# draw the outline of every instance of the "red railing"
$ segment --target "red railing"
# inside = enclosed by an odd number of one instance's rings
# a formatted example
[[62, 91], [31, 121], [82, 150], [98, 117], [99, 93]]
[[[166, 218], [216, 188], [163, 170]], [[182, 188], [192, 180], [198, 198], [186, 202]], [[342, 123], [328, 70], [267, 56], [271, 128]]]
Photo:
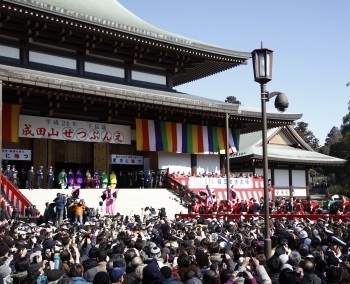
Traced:
[[8, 180], [2, 173], [1, 176], [1, 186], [3, 191], [6, 198], [10, 203], [9, 205], [4, 198], [2, 201], [0, 198], [0, 203], [5, 203], [7, 207], [7, 210], [11, 216], [12, 212], [12, 208], [16, 206], [19, 210], [20, 214], [24, 216], [25, 214], [25, 208], [31, 205], [32, 205], [30, 201]]
[[[225, 219], [227, 217], [228, 220], [235, 220], [239, 219], [243, 216], [245, 219], [249, 219], [253, 217], [260, 217], [264, 218], [264, 215], [260, 214], [227, 214], [223, 213], [213, 214], [198, 214], [195, 213], [191, 214], [176, 214], [175, 217], [178, 217], [182, 219], [187, 218], [194, 218], [197, 216], [199, 216], [205, 219], [212, 218], [220, 218], [222, 215]], [[269, 214], [270, 218], [278, 219], [281, 218], [285, 217], [289, 220], [294, 220], [294, 218], [303, 218], [304, 220], [309, 219], [314, 221], [320, 219], [318, 218], [326, 219], [325, 215], [323, 214], [304, 214], [300, 215], [292, 214]], [[346, 219], [350, 217], [349, 215], [336, 215], [330, 214], [329, 217], [330, 220], [337, 221], [341, 220], [345, 222], [348, 220]]]
[[186, 199], [190, 199], [191, 193], [194, 193], [196, 197], [196, 199], [202, 202], [204, 206], [205, 202], [205, 199], [198, 194], [194, 192], [193, 192], [185, 185], [181, 183], [170, 175], [168, 175], [167, 178], [167, 187], [177, 192], [178, 192], [179, 195], [181, 191], [184, 190], [185, 197]]

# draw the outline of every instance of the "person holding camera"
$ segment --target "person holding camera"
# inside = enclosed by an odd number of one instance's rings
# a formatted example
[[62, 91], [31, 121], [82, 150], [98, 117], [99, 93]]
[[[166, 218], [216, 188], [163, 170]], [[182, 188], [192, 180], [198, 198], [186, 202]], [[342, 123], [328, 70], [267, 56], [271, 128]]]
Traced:
[[64, 215], [66, 200], [64, 194], [58, 193], [57, 192], [57, 197], [52, 201], [55, 203], [56, 209], [56, 225], [58, 225], [62, 224]]
[[83, 224], [83, 216], [85, 208], [86, 207], [85, 204], [84, 200], [79, 200], [77, 199], [74, 203], [74, 208], [75, 222], [82, 224]]

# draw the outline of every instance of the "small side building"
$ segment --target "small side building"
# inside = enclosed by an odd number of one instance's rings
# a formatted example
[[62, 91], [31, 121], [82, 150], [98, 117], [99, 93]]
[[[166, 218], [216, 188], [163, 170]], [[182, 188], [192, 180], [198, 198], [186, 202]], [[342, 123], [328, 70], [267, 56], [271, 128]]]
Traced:
[[[343, 166], [346, 162], [346, 160], [333, 157], [316, 152], [299, 136], [292, 126], [283, 126], [267, 130], [268, 172], [270, 184], [274, 189], [274, 197], [289, 197], [291, 196], [302, 197], [309, 195], [309, 170], [315, 167], [330, 166]], [[239, 153], [230, 158], [230, 170], [233, 172], [251, 172], [258, 175], [263, 175], [263, 158], [262, 135], [262, 131], [257, 131], [240, 135]]]

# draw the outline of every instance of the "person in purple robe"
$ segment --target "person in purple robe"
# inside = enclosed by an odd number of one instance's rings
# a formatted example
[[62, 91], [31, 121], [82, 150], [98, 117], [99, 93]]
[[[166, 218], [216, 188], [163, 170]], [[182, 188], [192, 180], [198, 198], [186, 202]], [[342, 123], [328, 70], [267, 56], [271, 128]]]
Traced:
[[79, 186], [80, 189], [83, 183], [83, 177], [81, 172], [79, 171], [81, 170], [77, 170], [77, 173], [75, 175], [75, 182], [77, 186]]
[[72, 170], [73, 169], [70, 169], [67, 175], [68, 184], [68, 188], [72, 189], [75, 184], [75, 176]]
[[100, 175], [98, 171], [96, 169], [93, 176], [94, 184], [94, 188], [100, 188]]
[[112, 216], [116, 214], [116, 202], [117, 196], [119, 189], [114, 188], [113, 190], [109, 184], [106, 189], [106, 190], [103, 191], [102, 199], [105, 201], [105, 209], [104, 211], [106, 215], [112, 215]]

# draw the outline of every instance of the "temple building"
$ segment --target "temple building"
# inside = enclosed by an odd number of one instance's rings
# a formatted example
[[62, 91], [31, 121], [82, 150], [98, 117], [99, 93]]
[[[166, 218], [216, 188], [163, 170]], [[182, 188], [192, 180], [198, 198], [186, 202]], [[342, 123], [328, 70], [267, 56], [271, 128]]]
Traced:
[[[56, 174], [64, 168], [83, 171], [135, 171], [153, 169], [170, 168], [197, 174], [201, 171], [211, 171], [225, 173], [225, 151], [238, 152], [240, 137], [261, 130], [261, 110], [178, 92], [175, 87], [248, 63], [251, 53], [222, 48], [176, 35], [153, 26], [139, 18], [114, 0], [2, 0], [0, 8], [0, 73], [2, 104], [2, 164], [14, 164], [19, 169], [28, 170], [32, 165], [36, 168], [53, 166]], [[287, 128], [301, 118], [301, 114], [273, 112], [267, 113], [268, 129]], [[226, 128], [229, 129], [228, 146], [226, 142]]]

